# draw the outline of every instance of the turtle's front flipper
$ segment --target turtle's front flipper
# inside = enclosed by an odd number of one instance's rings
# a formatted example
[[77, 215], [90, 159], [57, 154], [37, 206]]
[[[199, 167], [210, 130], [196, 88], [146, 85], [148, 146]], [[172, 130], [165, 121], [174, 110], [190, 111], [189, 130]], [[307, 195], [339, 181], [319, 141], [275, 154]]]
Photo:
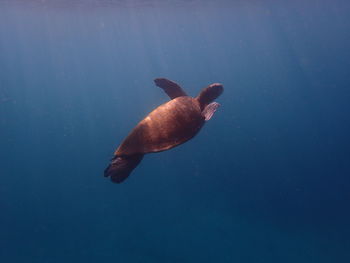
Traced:
[[110, 177], [112, 181], [116, 183], [120, 183], [124, 181], [136, 167], [141, 161], [143, 157], [143, 154], [139, 154], [135, 155], [127, 156], [118, 157], [120, 156], [115, 156], [109, 166], [105, 169], [104, 174], [105, 177]]
[[219, 107], [220, 105], [220, 104], [216, 102], [211, 102], [213, 103], [208, 104], [204, 109], [202, 112], [202, 114], [205, 119], [205, 121], [206, 121], [210, 120], [213, 115]]
[[165, 78], [156, 78], [154, 81], [156, 85], [164, 90], [171, 99], [173, 99], [182, 96], [187, 96], [187, 95], [178, 84], [172, 81]]

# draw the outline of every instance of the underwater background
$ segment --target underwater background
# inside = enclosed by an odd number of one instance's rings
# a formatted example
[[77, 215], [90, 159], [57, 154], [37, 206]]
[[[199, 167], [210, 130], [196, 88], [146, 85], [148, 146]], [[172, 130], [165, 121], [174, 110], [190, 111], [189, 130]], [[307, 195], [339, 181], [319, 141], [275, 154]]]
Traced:
[[[350, 116], [350, 2], [338, 0], [284, 1], [136, 1], [0, 0], [0, 262], [58, 262], [299, 262], [350, 262]], [[147, 155], [127, 180], [118, 185], [103, 177], [103, 172], [118, 145], [139, 120], [157, 106], [169, 100], [166, 94], [152, 83], [155, 77], [165, 77], [180, 83], [189, 95], [196, 96], [202, 88], [213, 82], [223, 83], [225, 91], [217, 100], [222, 106], [193, 140], [166, 152]]]

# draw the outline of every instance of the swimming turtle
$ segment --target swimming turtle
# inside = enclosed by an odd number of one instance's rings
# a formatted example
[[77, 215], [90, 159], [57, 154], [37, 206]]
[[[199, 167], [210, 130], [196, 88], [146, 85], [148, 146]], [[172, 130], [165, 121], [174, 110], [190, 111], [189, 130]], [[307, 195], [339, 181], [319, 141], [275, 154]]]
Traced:
[[194, 137], [202, 127], [206, 121], [210, 119], [220, 105], [219, 103], [213, 102], [223, 91], [223, 86], [218, 83], [214, 83], [203, 89], [199, 95], [195, 98], [188, 96], [178, 84], [170, 80], [163, 78], [158, 78], [154, 80], [156, 85], [165, 91], [171, 100], [166, 103], [159, 106], [146, 116], [130, 133], [116, 150], [109, 166], [104, 170], [104, 177], [110, 177], [113, 182], [120, 183], [126, 179], [134, 168], [141, 162], [144, 154], [164, 151], [170, 149], [183, 143]]

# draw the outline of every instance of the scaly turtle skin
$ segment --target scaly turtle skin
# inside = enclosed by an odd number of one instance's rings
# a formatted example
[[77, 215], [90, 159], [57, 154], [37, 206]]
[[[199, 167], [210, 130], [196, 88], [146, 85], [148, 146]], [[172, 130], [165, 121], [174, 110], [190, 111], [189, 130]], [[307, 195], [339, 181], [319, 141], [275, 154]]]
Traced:
[[212, 101], [218, 97], [223, 91], [222, 85], [217, 83], [211, 85], [206, 88], [195, 98], [190, 97], [183, 91], [179, 85], [172, 81], [163, 78], [159, 78], [155, 80], [156, 85], [163, 89], [167, 93], [172, 100], [159, 106], [149, 114], [134, 128], [117, 149], [114, 154], [111, 164], [106, 169], [104, 175], [111, 178], [113, 182], [119, 183], [125, 180], [130, 174], [133, 169], [139, 164], [142, 159], [144, 154], [158, 152], [170, 149], [187, 141], [195, 136], [199, 131], [207, 120], [209, 120], [220, 105]]

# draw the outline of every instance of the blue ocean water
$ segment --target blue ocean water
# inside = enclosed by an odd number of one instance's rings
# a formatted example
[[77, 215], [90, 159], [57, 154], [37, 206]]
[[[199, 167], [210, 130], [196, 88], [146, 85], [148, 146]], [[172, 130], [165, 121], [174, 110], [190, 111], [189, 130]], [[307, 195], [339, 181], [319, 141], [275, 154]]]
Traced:
[[[197, 1], [37, 0], [0, 0], [0, 262], [58, 262], [274, 262], [297, 263], [350, 262], [350, 143], [349, 139], [350, 129], [350, 2], [337, 0], [285, 1]], [[170, 151], [148, 155], [124, 183], [117, 185], [102, 176], [117, 145], [148, 112], [169, 99], [152, 81], [157, 77], [164, 77], [177, 81], [193, 97], [209, 83], [222, 82], [225, 88], [224, 94], [217, 100], [222, 106], [193, 140]]]

